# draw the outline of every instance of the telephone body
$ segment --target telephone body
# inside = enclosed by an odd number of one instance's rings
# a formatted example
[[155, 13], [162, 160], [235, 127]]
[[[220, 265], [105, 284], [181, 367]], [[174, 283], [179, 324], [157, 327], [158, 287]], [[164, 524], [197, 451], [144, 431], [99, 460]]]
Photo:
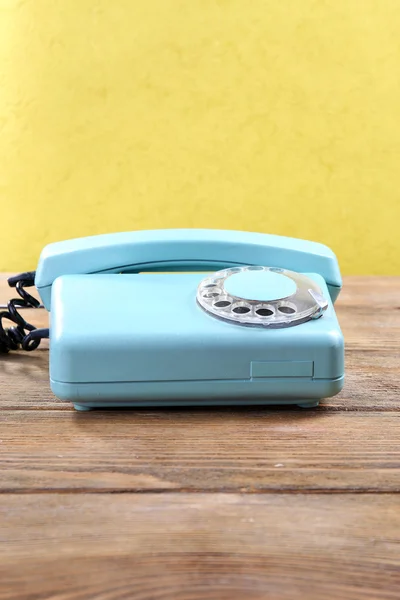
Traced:
[[344, 341], [333, 306], [341, 288], [341, 278], [336, 257], [330, 249], [318, 243], [267, 234], [217, 230], [178, 229], [131, 232], [101, 235], [50, 244], [43, 249], [36, 273], [35, 283], [45, 307], [51, 311], [50, 346], [50, 379], [52, 391], [62, 400], [72, 401], [77, 410], [86, 410], [97, 407], [274, 404], [295, 404], [306, 407], [316, 406], [321, 398], [333, 396], [342, 389], [344, 378]]

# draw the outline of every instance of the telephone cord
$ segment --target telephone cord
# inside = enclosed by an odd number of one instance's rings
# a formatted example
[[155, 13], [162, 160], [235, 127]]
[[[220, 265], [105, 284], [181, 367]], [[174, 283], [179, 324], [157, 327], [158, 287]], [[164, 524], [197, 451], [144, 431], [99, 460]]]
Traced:
[[[25, 320], [19, 312], [20, 309], [31, 308], [41, 308], [40, 302], [25, 290], [25, 288], [34, 286], [35, 275], [35, 271], [30, 271], [8, 278], [8, 285], [16, 290], [20, 298], [14, 298], [8, 301], [6, 310], [0, 311], [0, 353], [6, 353], [12, 350], [22, 349], [26, 351], [30, 351], [34, 350], [39, 346], [42, 339], [49, 337], [49, 329], [39, 329]], [[2, 321], [9, 321], [15, 324], [11, 327], [5, 328]]]

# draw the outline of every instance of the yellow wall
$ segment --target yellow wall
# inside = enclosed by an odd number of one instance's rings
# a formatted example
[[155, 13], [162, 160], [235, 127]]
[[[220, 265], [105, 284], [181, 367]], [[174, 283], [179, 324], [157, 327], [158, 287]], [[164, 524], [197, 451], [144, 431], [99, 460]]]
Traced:
[[344, 273], [400, 273], [400, 0], [0, 0], [0, 191], [1, 197], [0, 270], [20, 270], [35, 267], [41, 247], [50, 241], [111, 231], [167, 227], [205, 227], [255, 230], [307, 238], [327, 243], [337, 252]]

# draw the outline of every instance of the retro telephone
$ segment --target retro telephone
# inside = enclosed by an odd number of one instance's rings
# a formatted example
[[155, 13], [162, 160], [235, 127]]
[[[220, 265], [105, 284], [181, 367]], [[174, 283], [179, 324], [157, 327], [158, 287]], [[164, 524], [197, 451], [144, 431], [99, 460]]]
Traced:
[[184, 229], [131, 232], [102, 235], [49, 244], [42, 252], [34, 281], [45, 307], [51, 311], [50, 348], [50, 378], [52, 391], [61, 399], [71, 401], [78, 410], [109, 406], [137, 406], [249, 404], [295, 404], [306, 407], [316, 406], [321, 398], [335, 395], [341, 390], [344, 378], [344, 342], [333, 306], [341, 288], [341, 278], [336, 257], [330, 249], [318, 243], [265, 234], [233, 231]]

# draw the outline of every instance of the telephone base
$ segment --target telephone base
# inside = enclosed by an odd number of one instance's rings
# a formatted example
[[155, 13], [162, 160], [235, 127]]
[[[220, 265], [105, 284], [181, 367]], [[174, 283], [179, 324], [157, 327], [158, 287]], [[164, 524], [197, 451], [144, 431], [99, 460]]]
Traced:
[[[301, 405], [310, 409], [319, 399], [333, 396], [342, 389], [344, 378], [344, 342], [325, 282], [318, 274], [304, 274], [317, 282], [329, 303], [323, 317], [284, 329], [247, 327], [211, 317], [196, 302], [196, 291], [203, 276], [197, 272], [163, 275], [149, 274], [133, 275], [69, 275], [56, 279], [52, 294], [52, 323], [50, 345], [50, 388], [59, 399], [73, 402], [78, 410], [110, 407], [274, 405]], [[118, 319], [108, 320], [108, 307], [118, 305]]]

